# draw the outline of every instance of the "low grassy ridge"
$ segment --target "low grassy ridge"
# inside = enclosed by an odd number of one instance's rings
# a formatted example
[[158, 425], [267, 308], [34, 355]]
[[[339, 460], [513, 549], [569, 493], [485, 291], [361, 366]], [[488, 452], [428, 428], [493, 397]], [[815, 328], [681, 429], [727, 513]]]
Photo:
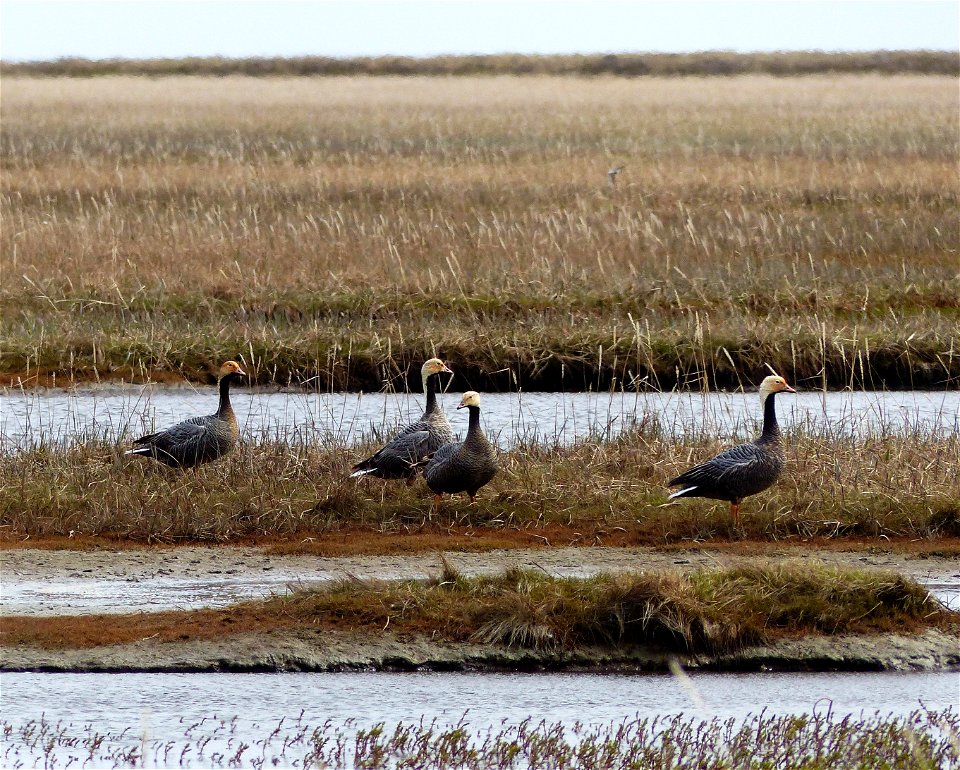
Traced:
[[[737, 386], [739, 374], [771, 364], [790, 380], [840, 387], [956, 387], [960, 377], [960, 298], [957, 160], [958, 100], [953, 75], [818, 75], [796, 79], [754, 75], [731, 78], [434, 77], [218, 78], [191, 77], [31, 78], [5, 66], [0, 191], [0, 370], [6, 381], [45, 384], [108, 378], [207, 378], [221, 360], [241, 357], [256, 381], [371, 390], [399, 380], [437, 352], [478, 390]], [[605, 174], [613, 164], [627, 164], [613, 186]]]
[[238, 739], [235, 721], [216, 716], [185, 728], [184, 735], [174, 740], [132, 739], [130, 732], [100, 732], [90, 725], [78, 732], [73, 726], [43, 718], [22, 723], [0, 720], [4, 738], [4, 762], [11, 766], [55, 766], [58, 756], [80, 753], [99, 767], [126, 767], [142, 765], [215, 768], [249, 766], [257, 770], [279, 764], [301, 767], [346, 768], [416, 767], [426, 770], [456, 767], [465, 770], [504, 770], [521, 767], [561, 770], [645, 770], [652, 767], [685, 769], [734, 767], [750, 770], [784, 767], [796, 770], [860, 770], [871, 767], [906, 770], [955, 767], [960, 760], [957, 740], [960, 724], [955, 710], [917, 710], [907, 715], [840, 716], [828, 710], [808, 715], [753, 714], [743, 719], [701, 719], [681, 714], [654, 718], [634, 718], [607, 725], [551, 723], [533, 716], [519, 723], [487, 729], [472, 725], [469, 712], [454, 724], [381, 723], [361, 728], [354, 723], [313, 725], [301, 716], [286, 717], [277, 725], [263, 725], [262, 735], [249, 735], [250, 743]]
[[723, 76], [764, 73], [785, 76], [845, 73], [923, 74], [958, 75], [960, 71], [956, 57], [948, 51], [901, 50], [859, 52], [736, 53], [732, 52], [595, 54], [591, 55], [530, 55], [516, 54], [424, 57], [420, 58], [396, 56], [337, 58], [315, 56], [246, 58], [198, 57], [175, 59], [145, 59], [88, 60], [80, 58], [63, 58], [52, 61], [3, 63], [3, 76], [86, 77], [128, 75], [165, 76], [178, 75], [216, 76], [238, 75], [272, 77], [282, 76], [415, 75], [456, 76], [492, 75], [645, 76]]
[[352, 465], [377, 447], [373, 444], [351, 447], [280, 443], [246, 444], [220, 462], [184, 474], [144, 459], [122, 457], [123, 445], [88, 441], [70, 449], [44, 445], [0, 454], [0, 539], [9, 544], [25, 538], [32, 544], [67, 536], [80, 543], [104, 537], [123, 543], [219, 543], [260, 541], [329, 554], [426, 547], [479, 549], [517, 545], [661, 545], [736, 537], [766, 540], [857, 537], [926, 539], [935, 544], [960, 535], [960, 438], [956, 434], [882, 435], [858, 438], [797, 432], [786, 437], [787, 468], [774, 488], [744, 501], [740, 530], [733, 530], [725, 502], [689, 499], [666, 506], [666, 481], [695, 462], [712, 456], [729, 443], [693, 430], [682, 441], [668, 437], [652, 424], [625, 431], [614, 441], [586, 441], [570, 446], [523, 445], [501, 453], [501, 470], [471, 506], [465, 496], [447, 497], [439, 516], [431, 516], [432, 496], [421, 479], [409, 487], [399, 482], [347, 478]]
[[588, 578], [555, 578], [532, 570], [511, 569], [497, 576], [465, 577], [444, 561], [443, 572], [433, 580], [382, 582], [348, 579], [320, 589], [298, 590], [284, 596], [240, 604], [225, 609], [140, 614], [127, 616], [2, 617], [2, 644], [62, 648], [78, 648], [127, 643], [154, 637], [164, 641], [189, 641], [271, 629], [328, 628], [377, 634], [389, 627], [394, 634], [535, 650], [638, 646], [685, 654], [722, 654], [785, 637], [854, 633], [911, 632], [931, 626], [957, 628], [960, 616], [938, 604], [919, 583], [892, 572], [871, 571], [786, 561], [772, 566], [748, 566], [692, 572], [603, 574]]

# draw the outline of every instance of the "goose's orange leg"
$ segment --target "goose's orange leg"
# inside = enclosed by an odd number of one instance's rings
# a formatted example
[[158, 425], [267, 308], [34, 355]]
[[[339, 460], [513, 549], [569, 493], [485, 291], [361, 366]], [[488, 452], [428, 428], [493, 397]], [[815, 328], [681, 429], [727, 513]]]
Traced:
[[739, 511], [740, 505], [740, 501], [731, 501], [731, 506], [730, 511], [734, 527], [739, 527], [740, 525]]
[[433, 512], [434, 514], [439, 515], [440, 511], [440, 507], [442, 499], [442, 495], [436, 493], [434, 497]]

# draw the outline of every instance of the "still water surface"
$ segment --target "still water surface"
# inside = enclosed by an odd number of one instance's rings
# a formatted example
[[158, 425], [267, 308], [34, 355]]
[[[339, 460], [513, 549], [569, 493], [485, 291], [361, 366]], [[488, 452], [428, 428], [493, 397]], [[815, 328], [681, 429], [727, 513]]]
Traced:
[[[100, 733], [126, 733], [126, 742], [184, 745], [186, 730], [195, 725], [187, 744], [205, 734], [224, 744], [230, 737], [252, 743], [267, 738], [284, 718], [276, 744], [305, 724], [316, 728], [327, 721], [348, 731], [384, 722], [390, 730], [395, 724], [437, 720], [438, 725], [454, 725], [464, 716], [473, 732], [521, 722], [528, 718], [571, 726], [576, 722], [599, 726], [629, 719], [682, 713], [699, 719], [740, 719], [765, 709], [768, 714], [810, 714], [831, 711], [836, 715], [906, 714], [922, 706], [932, 709], [956, 708], [960, 699], [960, 673], [908, 673], [719, 674], [694, 672], [684, 679], [660, 675], [418, 673], [278, 674], [76, 674], [4, 673], [1, 678], [3, 719], [15, 728], [32, 720], [62, 721], [72, 734], [85, 735], [85, 724]], [[4, 739], [0, 746], [9, 749], [14, 739]], [[230, 724], [228, 729], [216, 729], [221, 720]]]
[[[482, 419], [486, 431], [506, 450], [520, 440], [566, 444], [589, 437], [611, 438], [630, 426], [653, 419], [666, 434], [677, 435], [700, 431], [723, 437], [744, 438], [756, 431], [761, 417], [757, 393], [530, 393], [484, 393]], [[168, 426], [184, 418], [215, 412], [217, 397], [215, 388], [147, 386], [109, 386], [66, 390], [24, 391], [10, 388], [0, 389], [0, 449], [9, 450], [45, 443], [67, 444], [89, 439], [124, 440]], [[419, 394], [313, 393], [238, 389], [232, 398], [245, 440], [280, 439], [294, 444], [315, 443], [349, 446], [367, 437], [391, 434], [397, 426], [416, 419], [422, 411], [423, 397]], [[960, 391], [930, 392], [812, 392], [779, 396], [778, 407], [782, 425], [832, 435], [860, 435], [874, 433], [960, 433]], [[455, 412], [460, 394], [446, 393], [440, 399], [457, 432], [465, 432], [466, 416]]]

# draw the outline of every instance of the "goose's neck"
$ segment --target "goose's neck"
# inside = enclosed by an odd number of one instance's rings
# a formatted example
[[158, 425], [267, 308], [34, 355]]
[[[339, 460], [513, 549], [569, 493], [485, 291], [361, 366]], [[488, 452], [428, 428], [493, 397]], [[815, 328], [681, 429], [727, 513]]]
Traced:
[[219, 392], [220, 396], [219, 401], [218, 415], [223, 415], [232, 413], [229, 390], [232, 377], [231, 375], [226, 375], [219, 380]]
[[469, 419], [467, 437], [481, 435], [480, 422], [480, 407], [476, 406], [468, 406], [469, 414]]
[[425, 411], [429, 413], [433, 411], [436, 407], [437, 400], [436, 395], [436, 383], [438, 378], [437, 375], [429, 375], [424, 378], [423, 383], [424, 390], [426, 394], [426, 404]]
[[780, 437], [780, 431], [777, 419], [775, 407], [775, 392], [771, 392], [766, 395], [763, 404], [763, 424], [761, 436], [761, 440], [774, 441], [779, 441]]

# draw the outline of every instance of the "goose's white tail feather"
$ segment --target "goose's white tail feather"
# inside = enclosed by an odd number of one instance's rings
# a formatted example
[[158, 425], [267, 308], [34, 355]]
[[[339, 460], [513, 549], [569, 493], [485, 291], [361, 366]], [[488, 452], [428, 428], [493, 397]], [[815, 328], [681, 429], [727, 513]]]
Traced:
[[697, 486], [692, 486], [677, 491], [669, 495], [668, 500], [676, 498], [681, 496], [689, 492], [697, 489]]
[[361, 477], [368, 474], [374, 472], [377, 468], [371, 468], [369, 469], [363, 469], [355, 471], [350, 474], [350, 478]]
[[149, 455], [151, 452], [151, 447], [147, 446], [131, 449], [124, 452], [124, 455]]

